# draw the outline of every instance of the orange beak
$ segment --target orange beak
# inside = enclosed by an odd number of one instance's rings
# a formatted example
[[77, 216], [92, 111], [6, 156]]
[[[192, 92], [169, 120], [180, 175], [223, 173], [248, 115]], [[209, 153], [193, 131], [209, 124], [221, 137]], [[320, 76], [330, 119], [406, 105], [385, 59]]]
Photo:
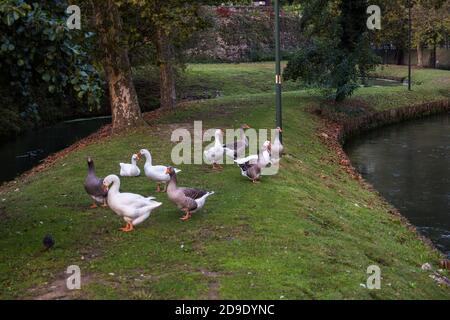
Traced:
[[282, 129], [278, 127], [279, 128], [277, 128], [280, 133], [284, 132], [283, 131]]
[[104, 185], [103, 186], [103, 191], [108, 192], [109, 190], [108, 186]]
[[170, 174], [170, 172], [169, 168], [166, 168], [165, 173], [166, 174]]
[[243, 127], [245, 129], [250, 129], [251, 128], [248, 124], [244, 124]]
[[140, 152], [139, 152], [135, 154], [137, 155], [137, 160], [140, 160], [141, 158]]

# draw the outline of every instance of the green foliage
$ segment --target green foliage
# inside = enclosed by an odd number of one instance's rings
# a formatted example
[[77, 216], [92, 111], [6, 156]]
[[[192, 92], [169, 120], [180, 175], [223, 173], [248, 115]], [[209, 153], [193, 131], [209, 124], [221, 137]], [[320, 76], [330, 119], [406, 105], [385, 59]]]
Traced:
[[[437, 44], [442, 43], [444, 39], [450, 35], [450, 0], [411, 0], [412, 10], [413, 46], [433, 46]], [[373, 2], [381, 7], [382, 15], [382, 31], [374, 33], [373, 40], [379, 46], [387, 44], [391, 44], [400, 49], [407, 48], [408, 32], [408, 2], [404, 0], [375, 0]]]
[[[353, 1], [346, 0], [336, 1], [327, 1], [318, 0], [305, 3], [303, 24], [306, 31], [312, 38], [311, 42], [300, 50], [289, 62], [284, 74], [285, 78], [289, 80], [302, 80], [307, 84], [325, 89], [327, 95], [337, 101], [341, 101], [352, 95], [358, 86], [360, 77], [365, 78], [368, 72], [373, 69], [379, 60], [371, 50], [366, 23], [366, 17], [367, 1], [363, 0]], [[331, 90], [335, 91], [331, 94]]]
[[23, 0], [5, 0], [0, 3], [0, 67], [2, 71], [0, 78], [0, 84], [10, 87], [10, 94], [17, 97], [22, 117], [39, 121], [39, 105], [38, 100], [43, 97], [52, 96], [57, 100], [75, 97], [93, 107], [99, 105], [102, 92], [99, 76], [90, 62], [89, 56], [86, 50], [90, 46], [92, 34], [67, 29], [65, 11], [62, 7], [58, 14], [46, 9], [37, 2], [30, 3]]
[[412, 9], [413, 21], [420, 21], [420, 23], [413, 23], [413, 40], [415, 45], [434, 47], [444, 42], [446, 37], [450, 36], [450, 0], [436, 0], [434, 1], [417, 1], [417, 2]]

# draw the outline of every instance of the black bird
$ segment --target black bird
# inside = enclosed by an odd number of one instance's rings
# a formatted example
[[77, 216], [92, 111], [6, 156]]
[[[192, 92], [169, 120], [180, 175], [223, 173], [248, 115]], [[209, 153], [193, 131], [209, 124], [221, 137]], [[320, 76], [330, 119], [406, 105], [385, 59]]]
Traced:
[[52, 236], [52, 235], [49, 234], [45, 236], [43, 240], [43, 243], [45, 250], [48, 250], [54, 246], [55, 242]]

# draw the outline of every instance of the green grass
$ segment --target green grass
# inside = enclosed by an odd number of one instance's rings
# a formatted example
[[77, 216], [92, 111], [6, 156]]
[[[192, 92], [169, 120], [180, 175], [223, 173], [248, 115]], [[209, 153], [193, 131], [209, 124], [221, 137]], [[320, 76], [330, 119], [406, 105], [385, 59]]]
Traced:
[[[114, 136], [75, 152], [60, 160], [51, 169], [24, 180], [19, 180], [15, 186], [0, 195], [0, 220], [1, 224], [0, 253], [0, 298], [36, 297], [51, 291], [57, 280], [64, 280], [64, 270], [70, 265], [80, 265], [85, 281], [81, 291], [66, 293], [70, 298], [193, 299], [221, 298], [226, 299], [370, 299], [448, 299], [449, 289], [438, 286], [420, 266], [428, 261], [435, 266], [440, 256], [429, 249], [394, 216], [389, 213], [390, 207], [375, 194], [364, 189], [337, 165], [337, 157], [317, 139], [319, 120], [304, 109], [321, 101], [313, 92], [291, 91], [284, 95], [285, 143], [287, 152], [278, 175], [264, 177], [261, 184], [254, 185], [242, 177], [236, 166], [226, 166], [222, 172], [214, 172], [206, 165], [180, 165], [179, 184], [217, 191], [209, 199], [204, 209], [186, 223], [180, 222], [181, 213], [162, 193], [155, 196], [165, 204], [133, 233], [123, 234], [117, 230], [123, 223], [110, 209], [88, 209], [90, 202], [82, 186], [86, 171], [85, 157], [94, 156], [99, 176], [118, 172], [118, 163], [129, 160], [130, 154], [144, 147], [152, 151], [155, 163], [169, 164], [171, 148], [170, 129], [179, 126], [190, 127], [193, 120], [204, 120], [204, 127], [235, 127], [244, 122], [255, 128], [273, 128], [274, 98], [269, 87], [273, 79], [270, 63], [230, 65], [191, 65], [187, 76], [216, 82], [224, 92], [223, 98], [200, 101], [161, 119], [155, 126], [139, 129], [126, 135]], [[429, 80], [409, 94], [403, 87], [367, 88], [360, 89], [352, 100], [363, 101], [379, 109], [404, 106], [422, 99], [441, 99], [449, 96], [449, 72], [430, 70], [418, 70], [415, 77]], [[155, 185], [144, 177], [122, 179], [122, 191], [154, 196]], [[367, 280], [366, 268], [374, 264], [380, 266], [382, 273], [382, 289], [372, 291], [361, 287]], [[48, 252], [40, 253], [42, 237], [50, 232], [56, 240], [56, 247]]]
[[[263, 93], [269, 93], [273, 91], [274, 73], [275, 67], [274, 63], [269, 63], [264, 63], [221, 64], [193, 64], [187, 65], [185, 72], [179, 73], [177, 79], [177, 94], [179, 99], [184, 100], [190, 100], [205, 99]], [[134, 78], [141, 106], [145, 110], [152, 110], [159, 106], [159, 98], [158, 70], [153, 66], [142, 66], [134, 69]], [[298, 90], [300, 85], [291, 81], [284, 82], [284, 91]]]

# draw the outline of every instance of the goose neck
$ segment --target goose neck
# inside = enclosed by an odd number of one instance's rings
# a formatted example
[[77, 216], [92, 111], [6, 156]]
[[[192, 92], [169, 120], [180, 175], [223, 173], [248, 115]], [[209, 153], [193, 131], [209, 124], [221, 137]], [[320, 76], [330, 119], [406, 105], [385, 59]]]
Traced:
[[280, 141], [280, 132], [277, 130], [276, 129], [274, 141], [275, 143], [279, 143]]
[[118, 179], [114, 179], [112, 184], [109, 188], [109, 189], [108, 193], [110, 194], [114, 194], [119, 192], [120, 188], [120, 180]]
[[221, 140], [221, 134], [218, 132], [216, 132], [215, 135], [215, 146], [220, 146], [222, 145]]
[[95, 167], [93, 162], [88, 162], [88, 172], [94, 174], [95, 172]]
[[146, 160], [145, 164], [148, 165], [152, 166], [152, 157], [149, 151], [146, 151], [143, 153], [145, 158], [146, 158]]
[[177, 189], [177, 179], [176, 174], [173, 174], [170, 178], [167, 188], [168, 192], [171, 192]]

